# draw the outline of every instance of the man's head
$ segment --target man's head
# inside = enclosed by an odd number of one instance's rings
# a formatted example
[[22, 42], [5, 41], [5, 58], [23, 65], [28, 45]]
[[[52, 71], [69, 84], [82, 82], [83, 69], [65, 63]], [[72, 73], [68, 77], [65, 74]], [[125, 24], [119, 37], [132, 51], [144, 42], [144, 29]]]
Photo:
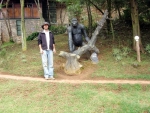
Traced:
[[72, 26], [76, 27], [78, 24], [78, 22], [76, 18], [73, 18], [71, 21]]
[[50, 26], [51, 25], [47, 22], [44, 22], [41, 27], [46, 30], [48, 30]]

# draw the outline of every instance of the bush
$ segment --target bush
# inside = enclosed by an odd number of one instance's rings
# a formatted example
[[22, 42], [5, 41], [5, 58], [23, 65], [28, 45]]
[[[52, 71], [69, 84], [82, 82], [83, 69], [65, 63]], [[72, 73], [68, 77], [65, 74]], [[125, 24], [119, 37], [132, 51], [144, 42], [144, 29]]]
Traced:
[[127, 57], [131, 50], [130, 48], [126, 47], [121, 47], [123, 48], [118, 49], [120, 48], [114, 48], [113, 51], [113, 56], [115, 57], [116, 61], [119, 61], [123, 59], [123, 57]]
[[56, 26], [52, 25], [50, 28], [50, 29], [52, 32], [53, 33], [56, 35], [65, 33], [66, 31], [66, 27], [62, 26]]
[[121, 50], [117, 48], [114, 48], [113, 51], [113, 55], [117, 61], [120, 61], [122, 59]]
[[[97, 23], [93, 23], [92, 26], [92, 32], [94, 32], [97, 26]], [[88, 34], [89, 30], [89, 27], [87, 26], [85, 26], [86, 31]]]
[[28, 36], [26, 40], [28, 41], [33, 40], [39, 35], [39, 32], [36, 32], [32, 33], [32, 34]]
[[[62, 26], [51, 26], [50, 29], [52, 32], [52, 33], [56, 35], [65, 33], [66, 29], [66, 27]], [[28, 41], [33, 40], [38, 37], [39, 33], [40, 32], [36, 32], [32, 33], [32, 34], [28, 36], [26, 40]]]
[[122, 56], [127, 57], [127, 56], [131, 51], [131, 49], [127, 47], [123, 47], [122, 50]]
[[150, 44], [147, 44], [146, 48], [145, 48], [148, 53], [150, 53]]

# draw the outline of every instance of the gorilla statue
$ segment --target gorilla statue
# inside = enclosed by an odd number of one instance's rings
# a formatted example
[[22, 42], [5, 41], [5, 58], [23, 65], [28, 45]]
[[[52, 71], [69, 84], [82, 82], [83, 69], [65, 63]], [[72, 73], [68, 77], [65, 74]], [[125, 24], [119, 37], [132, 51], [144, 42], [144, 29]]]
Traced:
[[[68, 38], [69, 48], [70, 52], [71, 52], [75, 51], [76, 47], [80, 47], [86, 44], [84, 42], [83, 40], [83, 36], [88, 43], [90, 40], [88, 36], [87, 35], [84, 25], [78, 23], [77, 19], [75, 18], [74, 17], [71, 21], [71, 25], [67, 28], [68, 32], [68, 36], [69, 40]], [[98, 57], [96, 52], [94, 52], [92, 53], [90, 58], [93, 63], [93, 64], [97, 64], [99, 62]], [[89, 54], [92, 52], [88, 51], [88, 55]]]
[[68, 36], [69, 40], [68, 38], [69, 48], [70, 52], [72, 52], [77, 48], [75, 47], [80, 47], [84, 45], [82, 36], [84, 36], [85, 39], [88, 43], [90, 39], [89, 38], [87, 35], [84, 25], [78, 23], [77, 19], [75, 18], [74, 17], [71, 21], [71, 25], [67, 28], [68, 32]]

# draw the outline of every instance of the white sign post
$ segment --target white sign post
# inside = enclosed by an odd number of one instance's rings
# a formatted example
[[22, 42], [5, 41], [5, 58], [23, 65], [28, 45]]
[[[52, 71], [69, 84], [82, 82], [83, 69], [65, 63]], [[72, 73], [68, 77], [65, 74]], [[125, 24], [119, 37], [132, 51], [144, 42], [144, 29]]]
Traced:
[[134, 38], [136, 42], [136, 45], [137, 57], [138, 62], [141, 62], [140, 53], [139, 38], [139, 36], [135, 36]]

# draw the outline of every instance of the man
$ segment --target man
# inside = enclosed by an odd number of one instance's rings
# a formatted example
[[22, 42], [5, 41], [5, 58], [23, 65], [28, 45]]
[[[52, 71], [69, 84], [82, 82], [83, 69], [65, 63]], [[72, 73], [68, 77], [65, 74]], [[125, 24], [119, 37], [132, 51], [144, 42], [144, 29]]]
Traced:
[[49, 30], [50, 24], [48, 22], [44, 22], [42, 26], [43, 30], [40, 34], [39, 32], [38, 39], [38, 43], [41, 55], [42, 60], [42, 64], [44, 72], [44, 76], [46, 80], [50, 79], [52, 80], [56, 79], [52, 76], [54, 76], [53, 59], [53, 52], [56, 53], [55, 46], [54, 36], [52, 32], [50, 31]]

